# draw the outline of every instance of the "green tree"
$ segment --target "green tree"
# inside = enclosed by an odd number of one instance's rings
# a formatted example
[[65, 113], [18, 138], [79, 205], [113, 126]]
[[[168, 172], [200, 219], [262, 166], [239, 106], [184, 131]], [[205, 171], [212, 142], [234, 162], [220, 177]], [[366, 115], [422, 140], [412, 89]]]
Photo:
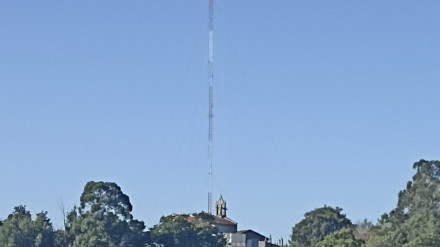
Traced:
[[142, 221], [134, 220], [131, 214], [132, 206], [128, 196], [123, 193], [121, 189], [116, 183], [108, 182], [94, 182], [92, 181], [87, 183], [80, 198], [80, 207], [75, 207], [67, 216], [67, 221], [66, 228], [68, 241], [72, 243], [72, 247], [135, 247], [146, 246], [148, 241], [144, 223]]
[[361, 247], [363, 243], [364, 242], [360, 240], [356, 240], [354, 235], [352, 229], [346, 228], [344, 228], [338, 231], [334, 232], [333, 232], [324, 237], [324, 239], [313, 246], [314, 247]]
[[341, 213], [342, 209], [337, 207], [333, 208], [328, 206], [324, 206], [324, 207], [313, 210], [305, 214], [305, 218], [294, 226], [292, 230], [291, 238], [289, 242], [291, 247], [308, 247], [319, 242], [323, 240], [325, 236], [331, 233], [339, 230], [345, 227], [351, 226], [351, 221], [347, 219], [345, 215]]
[[417, 170], [412, 181], [407, 182], [406, 190], [399, 191], [397, 207], [389, 213], [382, 216], [377, 225], [372, 229], [370, 238], [367, 242], [367, 247], [400, 246], [404, 247], [417, 246], [431, 247], [429, 246], [440, 246], [440, 161], [429, 161], [421, 160], [413, 164], [413, 168]]
[[366, 244], [367, 247], [394, 247], [396, 246], [393, 237], [394, 233], [391, 231], [390, 227], [381, 225], [377, 225], [372, 228], [370, 235], [371, 233], [371, 235]]
[[223, 247], [226, 245], [226, 241], [222, 234], [218, 232], [218, 229], [213, 225], [214, 217], [205, 213], [199, 213], [190, 215], [184, 214], [174, 214], [164, 217], [166, 216], [161, 217], [159, 224], [151, 228], [151, 236], [153, 241], [157, 246], [172, 247]]
[[34, 222], [34, 230], [36, 235], [35, 244], [36, 247], [45, 247], [54, 246], [55, 234], [54, 230], [49, 218], [47, 216], [47, 212], [42, 212], [38, 214]]
[[47, 212], [38, 213], [35, 221], [33, 220], [30, 212], [26, 210], [25, 206], [16, 206], [12, 214], [10, 214], [0, 227], [0, 246], [9, 247], [20, 247], [24, 246], [41, 247], [52, 247], [54, 243], [54, 234], [52, 224], [47, 216]]
[[73, 241], [69, 241], [69, 237], [68, 239], [66, 231], [62, 230], [63, 229], [59, 229], [55, 231], [55, 235], [54, 246], [57, 247], [69, 247], [69, 243]]

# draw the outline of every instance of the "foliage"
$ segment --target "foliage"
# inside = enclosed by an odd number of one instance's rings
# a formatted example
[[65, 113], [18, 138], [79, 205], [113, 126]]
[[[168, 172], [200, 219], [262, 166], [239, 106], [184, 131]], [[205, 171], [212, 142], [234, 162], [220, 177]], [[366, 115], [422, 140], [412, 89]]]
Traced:
[[329, 234], [320, 242], [312, 246], [315, 247], [361, 247], [363, 242], [364, 241], [358, 240], [356, 240], [354, 235], [352, 229], [346, 228], [344, 228], [340, 230]]
[[124, 194], [121, 189], [116, 183], [102, 182], [94, 182], [92, 181], [87, 183], [80, 198], [80, 208], [75, 207], [67, 216], [67, 237], [69, 242], [72, 243], [72, 247], [124, 247], [145, 246], [147, 243], [147, 234], [144, 232], [145, 226], [142, 221], [134, 220], [131, 214], [132, 206], [127, 195]]
[[66, 231], [59, 229], [54, 232], [55, 236], [54, 245], [56, 247], [68, 247], [69, 245], [69, 243]]
[[47, 216], [47, 212], [42, 212], [38, 214], [34, 222], [34, 230], [36, 234], [35, 245], [36, 246], [48, 247], [54, 245], [54, 242], [55, 236], [52, 224]]
[[30, 212], [26, 210], [25, 206], [16, 206], [12, 214], [10, 214], [0, 227], [0, 246], [9, 247], [34, 246], [37, 247], [51, 247], [54, 243], [54, 236], [52, 224], [47, 217], [47, 212], [42, 212], [38, 214], [35, 220], [32, 219]]
[[82, 194], [80, 198], [80, 206], [83, 211], [89, 206], [91, 213], [99, 212], [102, 214], [108, 214], [112, 213], [117, 216], [122, 218], [123, 220], [127, 219], [131, 219], [131, 215], [132, 207], [128, 196], [123, 193], [121, 189], [116, 183], [108, 182], [99, 182], [89, 181], [86, 185]]
[[325, 236], [331, 233], [339, 230], [345, 227], [351, 226], [351, 221], [347, 219], [345, 215], [341, 213], [342, 209], [337, 207], [333, 208], [328, 206], [324, 206], [324, 207], [316, 209], [306, 213], [304, 219], [293, 227], [290, 242], [290, 247], [308, 247], [319, 242], [323, 240]]
[[158, 245], [162, 245], [166, 247], [224, 247], [226, 243], [223, 236], [213, 224], [214, 219], [213, 216], [203, 213], [189, 215], [183, 214], [178, 215], [174, 214], [161, 218], [159, 224], [151, 228], [152, 241]]
[[414, 164], [413, 168], [417, 170], [415, 175], [413, 176], [413, 180], [407, 183], [406, 189], [399, 192], [397, 207], [388, 214], [384, 214], [377, 225], [372, 230], [370, 239], [367, 243], [367, 247], [402, 246], [402, 247], [419, 246], [429, 247], [432, 246], [440, 246], [440, 161], [429, 161], [421, 160]]
[[[34, 221], [30, 212], [26, 210], [25, 206], [17, 206], [9, 216], [0, 222], [0, 246], [9, 247], [141, 247], [149, 246], [172, 247], [222, 247], [226, 245], [226, 240], [213, 223], [214, 217], [205, 213], [172, 215], [162, 217], [159, 224], [152, 227], [150, 232], [146, 232], [144, 223], [133, 218], [131, 213], [132, 207], [129, 198], [115, 182], [87, 182], [81, 195], [79, 207], [75, 206], [66, 216], [65, 229], [54, 231], [52, 224], [44, 211], [36, 215]], [[375, 226], [366, 220], [355, 225], [341, 213], [343, 209], [325, 206], [306, 213], [304, 219], [293, 227], [289, 247], [396, 247], [433, 247], [440, 246], [440, 161], [430, 161], [420, 160], [414, 164], [415, 174], [404, 190], [400, 191], [396, 208], [383, 215]]]

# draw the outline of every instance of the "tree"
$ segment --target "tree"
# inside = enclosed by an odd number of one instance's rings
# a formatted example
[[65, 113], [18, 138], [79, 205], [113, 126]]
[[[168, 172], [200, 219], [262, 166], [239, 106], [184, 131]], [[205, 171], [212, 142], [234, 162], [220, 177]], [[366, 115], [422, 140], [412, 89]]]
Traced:
[[333, 232], [324, 237], [324, 239], [313, 246], [314, 247], [361, 247], [363, 243], [364, 242], [360, 240], [356, 240], [354, 235], [352, 229], [346, 228], [341, 229], [341, 230]]
[[45, 211], [38, 214], [34, 222], [34, 230], [36, 235], [35, 244], [36, 247], [45, 247], [54, 246], [55, 235], [54, 230], [49, 218], [47, 216], [47, 212]]
[[397, 207], [388, 214], [383, 215], [376, 226], [372, 228], [371, 236], [367, 243], [367, 247], [400, 246], [404, 247], [417, 246], [422, 246], [426, 247], [435, 246], [440, 246], [440, 161], [429, 161], [421, 160], [413, 164], [413, 168], [417, 170], [412, 181], [407, 182], [406, 190], [399, 191]]
[[32, 220], [32, 217], [30, 212], [26, 210], [25, 206], [16, 206], [12, 214], [10, 214], [0, 227], [0, 246], [11, 247], [31, 246], [40, 247], [52, 247], [54, 243], [54, 234], [52, 224], [47, 216], [47, 212], [38, 213], [35, 221]]
[[57, 247], [69, 247], [69, 243], [73, 242], [74, 241], [69, 241], [66, 231], [61, 229], [59, 229], [55, 231], [55, 235], [54, 246]]
[[67, 216], [66, 230], [67, 232], [67, 238], [73, 247], [130, 247], [145, 246], [148, 241], [144, 223], [142, 221], [134, 220], [131, 214], [132, 206], [128, 196], [123, 193], [121, 189], [116, 183], [108, 182], [94, 182], [92, 181], [87, 183], [80, 198], [80, 207], [75, 207]]
[[223, 247], [226, 245], [226, 241], [222, 234], [218, 232], [218, 230], [213, 224], [214, 219], [213, 216], [205, 213], [200, 213], [191, 215], [183, 214], [174, 214], [164, 217], [166, 216], [161, 217], [159, 224], [151, 228], [151, 236], [154, 243], [159, 246], [172, 247]]
[[117, 216], [124, 220], [130, 219], [133, 217], [131, 216], [132, 206], [128, 196], [123, 193], [121, 189], [116, 183], [110, 182], [97, 182], [90, 181], [86, 185], [82, 194], [80, 198], [80, 206], [82, 210], [86, 210], [89, 206], [92, 213], [99, 212], [102, 214], [108, 214], [112, 213]]
[[324, 206], [324, 207], [316, 209], [306, 213], [304, 219], [293, 227], [290, 242], [290, 247], [308, 247], [318, 243], [323, 240], [325, 236], [331, 233], [339, 230], [345, 227], [351, 226], [351, 221], [347, 219], [345, 215], [341, 213], [342, 209], [337, 207], [333, 208], [328, 206]]

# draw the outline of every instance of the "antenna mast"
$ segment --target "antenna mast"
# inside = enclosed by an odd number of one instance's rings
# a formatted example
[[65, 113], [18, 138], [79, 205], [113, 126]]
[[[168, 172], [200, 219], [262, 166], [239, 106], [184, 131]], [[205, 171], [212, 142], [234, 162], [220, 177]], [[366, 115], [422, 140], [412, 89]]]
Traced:
[[209, 177], [208, 203], [208, 214], [212, 214], [212, 178], [213, 168], [212, 170], [213, 164], [213, 140], [212, 136], [213, 128], [213, 36], [214, 32], [213, 5], [213, 0], [209, 0], [209, 15], [208, 19], [209, 23], [209, 38], [208, 61], [208, 73], [209, 95], [209, 126], [208, 145], [209, 167], [208, 175]]

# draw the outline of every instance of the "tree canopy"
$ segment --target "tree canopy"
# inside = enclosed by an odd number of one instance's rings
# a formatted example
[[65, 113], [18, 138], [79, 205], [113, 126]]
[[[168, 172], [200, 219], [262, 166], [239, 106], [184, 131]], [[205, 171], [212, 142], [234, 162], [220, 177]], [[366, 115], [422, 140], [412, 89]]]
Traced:
[[148, 234], [144, 231], [145, 227], [143, 221], [134, 220], [131, 214], [132, 206], [128, 196], [123, 193], [121, 189], [116, 183], [102, 182], [94, 182], [92, 181], [87, 183], [80, 198], [80, 208], [75, 207], [67, 216], [67, 225], [66, 229], [68, 233], [69, 239], [73, 247], [130, 247], [145, 246], [148, 242]]
[[433, 246], [440, 246], [440, 161], [431, 161], [421, 160], [412, 165], [416, 172], [412, 180], [407, 183], [406, 189], [399, 192], [398, 197], [397, 207], [389, 213], [382, 216], [377, 225], [373, 228], [371, 237], [367, 243], [367, 247], [392, 246], [400, 246], [404, 247], [417, 246], [422, 246], [426, 247]]
[[[225, 239], [213, 224], [214, 217], [205, 213], [174, 215], [162, 217], [159, 224], [154, 226], [151, 231], [147, 231], [144, 222], [133, 218], [132, 212], [133, 208], [129, 198], [115, 182], [98, 182], [90, 181], [85, 186], [80, 198], [80, 204], [65, 214], [64, 229], [54, 230], [52, 224], [44, 211], [36, 215], [35, 220], [33, 220], [30, 212], [23, 206], [16, 206], [13, 212], [5, 219], [0, 221], [0, 247], [11, 247], [140, 247], [153, 246], [170, 247], [174, 246], [209, 247], [225, 247]], [[152, 234], [154, 238], [154, 243], [151, 239]]]
[[92, 213], [100, 212], [102, 214], [113, 214], [119, 217], [124, 220], [129, 220], [133, 217], [131, 216], [132, 206], [128, 196], [122, 192], [121, 188], [115, 183], [111, 182], [99, 182], [89, 181], [85, 186], [80, 198], [80, 204], [81, 210], [85, 210], [89, 205], [91, 214]]
[[14, 208], [14, 212], [10, 214], [0, 227], [0, 246], [9, 247], [31, 246], [40, 247], [53, 246], [55, 237], [52, 225], [50, 221], [47, 217], [47, 212], [42, 212], [37, 215], [35, 220], [33, 220], [30, 212], [26, 210], [25, 206], [18, 206]]
[[343, 229], [331, 233], [325, 236], [323, 240], [312, 246], [315, 247], [361, 247], [363, 243], [364, 242], [360, 240], [356, 240], [352, 229], [347, 228], [343, 228]]
[[223, 236], [213, 224], [214, 216], [204, 213], [199, 213], [190, 215], [184, 214], [173, 214], [165, 217], [165, 216], [160, 219], [160, 223], [151, 228], [151, 234], [153, 242], [159, 246], [174, 247], [224, 247], [226, 243]]
[[309, 247], [323, 240], [325, 236], [331, 233], [339, 230], [345, 227], [351, 226], [351, 221], [347, 219], [345, 215], [341, 213], [342, 209], [338, 207], [334, 208], [327, 206], [325, 206], [306, 213], [304, 219], [298, 223], [292, 228], [292, 232], [290, 242], [290, 247]]
[[[11, 247], [164, 247], [224, 247], [227, 241], [214, 225], [214, 216], [205, 213], [185, 214], [174, 214], [162, 217], [159, 223], [147, 231], [144, 222], [133, 218], [132, 211], [133, 207], [129, 198], [116, 183], [90, 181], [85, 186], [80, 198], [79, 206], [75, 206], [65, 216], [64, 229], [54, 230], [45, 210], [37, 214], [34, 219], [25, 206], [16, 206], [6, 219], [0, 220], [0, 246]], [[293, 227], [288, 247], [436, 247], [440, 246], [440, 161], [431, 161], [421, 160], [412, 165], [416, 172], [403, 190], [399, 192], [396, 208], [381, 216], [376, 225], [366, 220], [353, 225], [339, 207], [324, 206], [305, 213], [304, 218]]]

